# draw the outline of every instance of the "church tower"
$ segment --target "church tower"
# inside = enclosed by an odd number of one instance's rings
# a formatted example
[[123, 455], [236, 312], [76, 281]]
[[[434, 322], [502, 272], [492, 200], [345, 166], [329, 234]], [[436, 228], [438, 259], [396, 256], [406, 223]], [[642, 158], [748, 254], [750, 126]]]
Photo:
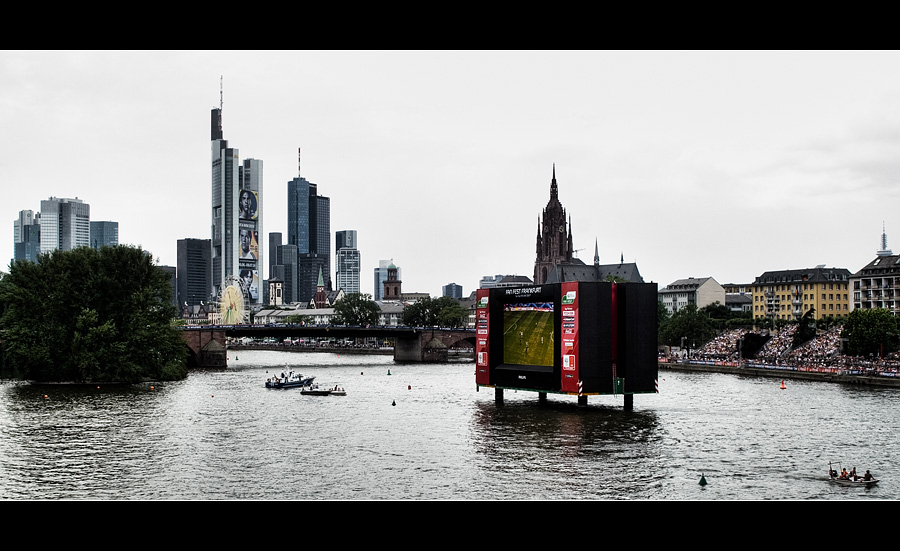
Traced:
[[539, 221], [536, 244], [536, 256], [533, 281], [535, 285], [540, 285], [546, 282], [554, 267], [561, 262], [572, 262], [572, 244], [571, 221], [567, 224], [566, 213], [559, 200], [554, 163], [550, 191], [550, 198]]
[[322, 267], [320, 265], [317, 286], [317, 290], [314, 298], [315, 308], [324, 308], [328, 306], [327, 294], [325, 290], [325, 285], [323, 275]]
[[398, 268], [392, 263], [387, 268], [387, 278], [384, 282], [382, 298], [386, 301], [399, 301], [401, 298], [401, 287], [402, 283], [398, 278]]

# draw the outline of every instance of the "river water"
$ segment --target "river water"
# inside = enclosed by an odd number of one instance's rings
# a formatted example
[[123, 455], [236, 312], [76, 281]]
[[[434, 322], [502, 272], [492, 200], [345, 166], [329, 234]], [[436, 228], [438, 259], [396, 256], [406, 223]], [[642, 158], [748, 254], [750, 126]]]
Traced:
[[[317, 500], [886, 500], [900, 498], [900, 477], [893, 458], [900, 457], [900, 389], [866, 388], [827, 383], [781, 380], [660, 370], [659, 394], [635, 395], [633, 412], [623, 411], [623, 396], [590, 397], [585, 408], [574, 397], [550, 394], [545, 404], [539, 404], [536, 393], [505, 391], [503, 406], [495, 404], [493, 389], [476, 391], [473, 363], [396, 364], [387, 356], [255, 351], [231, 352], [227, 370], [193, 371], [185, 381], [152, 385], [80, 388], [32, 386], [10, 381], [0, 382], [0, 500]], [[342, 385], [347, 396], [305, 397], [296, 390], [266, 390], [264, 380], [286, 368], [316, 377], [321, 386]], [[838, 487], [827, 480], [827, 464], [871, 470], [881, 481], [870, 489]]]

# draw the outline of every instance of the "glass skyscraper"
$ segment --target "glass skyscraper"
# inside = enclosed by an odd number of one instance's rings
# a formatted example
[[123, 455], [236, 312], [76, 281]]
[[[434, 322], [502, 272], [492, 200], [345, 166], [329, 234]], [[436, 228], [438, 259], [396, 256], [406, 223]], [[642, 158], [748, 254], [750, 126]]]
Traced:
[[221, 107], [211, 110], [212, 195], [211, 199], [212, 235], [212, 276], [214, 289], [218, 290], [228, 276], [240, 276], [244, 282], [250, 303], [260, 303], [260, 267], [263, 261], [263, 249], [259, 241], [262, 230], [262, 213], [263, 161], [255, 159], [247, 159], [241, 164], [238, 149], [229, 147], [223, 136]]
[[41, 201], [40, 228], [40, 249], [42, 254], [51, 252], [55, 250], [70, 250], [78, 247], [90, 245], [90, 206], [77, 198], [73, 199], [52, 197]]
[[336, 280], [335, 289], [343, 289], [345, 294], [356, 293], [360, 293], [360, 252], [357, 248], [357, 230], [341, 230], [336, 233], [335, 247], [336, 251]]
[[211, 241], [207, 239], [196, 239], [188, 238], [177, 240], [176, 292], [179, 309], [186, 305], [197, 305], [203, 302], [207, 302], [213, 296], [211, 252], [212, 252]]
[[21, 260], [36, 261], [40, 252], [40, 212], [36, 213], [31, 210], [24, 210], [19, 212], [19, 216], [14, 222], [14, 260]]
[[287, 244], [296, 246], [298, 259], [298, 284], [296, 302], [306, 303], [315, 295], [319, 272], [321, 268], [324, 277], [326, 290], [331, 290], [332, 286], [330, 265], [330, 199], [317, 194], [317, 185], [298, 175], [287, 183], [288, 235]]
[[90, 245], [92, 248], [99, 249], [104, 246], [113, 246], [118, 245], [118, 223], [111, 221], [90, 221]]

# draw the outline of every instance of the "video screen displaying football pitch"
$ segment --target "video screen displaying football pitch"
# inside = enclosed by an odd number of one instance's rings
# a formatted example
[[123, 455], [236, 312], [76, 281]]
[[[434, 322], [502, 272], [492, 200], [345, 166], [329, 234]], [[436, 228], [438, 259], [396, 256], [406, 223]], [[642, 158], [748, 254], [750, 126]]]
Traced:
[[504, 350], [503, 363], [508, 364], [542, 366], [552, 367], [554, 363], [554, 312], [552, 303], [526, 303], [520, 304], [512, 303], [504, 305], [504, 331], [503, 346]]

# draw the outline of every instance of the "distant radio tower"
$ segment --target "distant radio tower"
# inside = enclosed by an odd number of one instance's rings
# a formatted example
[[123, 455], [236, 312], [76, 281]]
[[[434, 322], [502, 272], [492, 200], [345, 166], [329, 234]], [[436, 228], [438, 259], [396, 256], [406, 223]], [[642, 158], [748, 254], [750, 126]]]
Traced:
[[881, 239], [881, 249], [877, 251], [877, 256], [892, 256], [892, 251], [887, 248], [887, 241], [886, 232], [884, 226], [884, 221], [883, 223], [883, 231]]

